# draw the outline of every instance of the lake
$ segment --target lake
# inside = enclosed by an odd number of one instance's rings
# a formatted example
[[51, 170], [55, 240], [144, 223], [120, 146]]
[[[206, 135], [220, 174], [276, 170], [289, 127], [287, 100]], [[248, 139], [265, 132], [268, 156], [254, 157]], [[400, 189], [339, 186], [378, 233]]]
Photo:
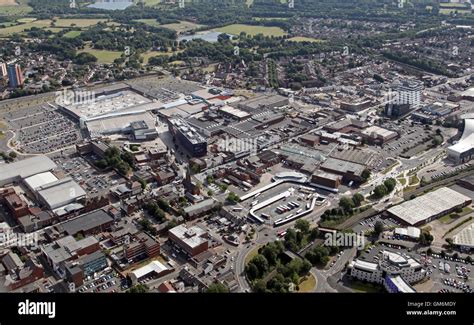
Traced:
[[92, 4], [86, 7], [91, 8], [109, 10], [123, 10], [132, 5], [134, 1], [128, 0], [98, 0], [93, 4]]

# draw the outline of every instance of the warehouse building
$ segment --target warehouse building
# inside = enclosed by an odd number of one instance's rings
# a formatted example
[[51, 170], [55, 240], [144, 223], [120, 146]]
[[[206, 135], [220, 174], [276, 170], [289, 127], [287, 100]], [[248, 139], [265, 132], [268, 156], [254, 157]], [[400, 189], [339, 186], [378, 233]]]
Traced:
[[460, 207], [464, 207], [472, 203], [472, 199], [458, 192], [446, 187], [444, 187], [434, 191], [390, 208], [386, 211], [389, 215], [396, 218], [405, 224], [413, 226], [418, 226], [429, 222], [439, 217], [449, 213]]
[[51, 210], [59, 208], [69, 204], [75, 202], [85, 199], [87, 193], [74, 181], [68, 177], [63, 179], [55, 181], [39, 187], [36, 189], [39, 200], [44, 204]]
[[153, 261], [148, 264], [142, 267], [132, 271], [128, 274], [133, 285], [135, 285], [139, 283], [146, 278], [157, 278], [173, 271], [158, 261]]
[[318, 187], [320, 187], [324, 189], [328, 189], [332, 191], [337, 190], [340, 185], [342, 180], [342, 176], [334, 174], [322, 172], [318, 172], [318, 173], [312, 175], [311, 182], [313, 184]]
[[474, 223], [470, 224], [464, 228], [454, 236], [453, 237], [453, 244], [457, 246], [462, 250], [469, 251], [474, 249]]
[[4, 164], [0, 170], [0, 187], [10, 183], [16, 182], [34, 175], [54, 170], [57, 166], [51, 159], [46, 156], [42, 155], [29, 158], [12, 163], [8, 164]]
[[103, 210], [99, 209], [86, 214], [82, 215], [75, 219], [71, 220], [59, 225], [60, 232], [64, 232], [68, 235], [74, 236], [79, 233], [83, 235], [95, 234], [110, 228], [114, 221], [112, 217]]
[[321, 164], [320, 169], [331, 173], [341, 175], [344, 182], [348, 182], [352, 181], [356, 182], [360, 182], [363, 180], [361, 175], [366, 167], [365, 165], [333, 158], [328, 158], [325, 162]]
[[360, 135], [370, 143], [372, 143], [383, 144], [395, 139], [398, 137], [398, 133], [393, 131], [382, 128], [374, 125], [365, 129], [360, 132]]

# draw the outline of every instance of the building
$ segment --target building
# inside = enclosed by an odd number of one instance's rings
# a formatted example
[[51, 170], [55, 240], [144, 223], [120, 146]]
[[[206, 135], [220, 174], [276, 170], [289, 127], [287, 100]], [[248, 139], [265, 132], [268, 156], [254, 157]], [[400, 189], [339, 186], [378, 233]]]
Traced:
[[319, 137], [320, 136], [311, 134], [307, 134], [300, 137], [300, 141], [305, 144], [313, 147], [319, 144]]
[[429, 222], [439, 217], [447, 214], [455, 210], [466, 206], [472, 203], [472, 199], [458, 192], [446, 187], [444, 187], [423, 195], [412, 200], [406, 201], [387, 210], [387, 213], [391, 216], [396, 218], [406, 224], [412, 226], [418, 226]]
[[140, 283], [143, 279], [148, 278], [157, 278], [172, 272], [172, 270], [163, 264], [158, 261], [153, 261], [148, 264], [142, 267], [132, 271], [128, 275], [131, 280], [133, 285]]
[[397, 237], [401, 239], [418, 240], [420, 236], [421, 232], [419, 228], [415, 227], [409, 227], [405, 228], [396, 228], [394, 229], [394, 233], [395, 237]]
[[180, 145], [194, 157], [199, 157], [207, 155], [207, 140], [201, 135], [196, 131], [196, 129], [190, 126], [182, 119], [170, 119], [169, 122], [169, 129], [172, 135], [176, 138]]
[[471, 160], [474, 155], [474, 118], [466, 118], [463, 123], [464, 125], [463, 132], [460, 140], [455, 144], [447, 148], [448, 158], [458, 164], [467, 162]]
[[342, 180], [342, 176], [334, 174], [322, 172], [318, 172], [318, 173], [312, 175], [311, 179], [311, 183], [318, 187], [325, 188], [332, 190], [337, 190], [340, 185]]
[[422, 101], [422, 97], [423, 83], [419, 81], [415, 80], [407, 80], [398, 80], [392, 84], [391, 92], [387, 94], [385, 109], [385, 115], [389, 117], [399, 117], [403, 116], [407, 114], [414, 109], [420, 107]]
[[465, 227], [452, 238], [453, 240], [453, 244], [457, 246], [462, 250], [469, 251], [474, 249], [474, 223], [471, 223], [471, 224]]
[[65, 278], [70, 283], [74, 283], [76, 287], [81, 286], [85, 277], [90, 276], [105, 269], [108, 265], [107, 261], [106, 256], [103, 252], [99, 251], [94, 252], [83, 256], [79, 259], [67, 262], [64, 268]]
[[16, 182], [34, 175], [54, 170], [57, 166], [50, 158], [44, 155], [39, 155], [41, 156], [36, 156], [22, 160], [17, 161], [13, 163], [7, 164], [3, 164], [0, 170], [0, 187], [10, 183]]
[[363, 182], [362, 173], [366, 167], [365, 165], [333, 158], [329, 158], [321, 164], [320, 169], [334, 174], [341, 175], [344, 182], [348, 182], [352, 181], [357, 182]]
[[406, 283], [409, 284], [415, 283], [421, 280], [426, 276], [426, 272], [418, 261], [407, 255], [402, 255], [397, 252], [393, 252], [385, 250], [381, 252], [381, 257], [379, 261], [368, 261], [360, 259], [355, 259], [348, 264], [349, 274], [354, 278], [363, 281], [372, 283], [381, 284], [390, 292], [395, 292], [395, 286], [400, 288], [399, 292], [411, 292], [410, 290], [406, 290], [406, 286], [401, 282], [396, 279], [394, 284], [392, 279], [399, 277]]
[[360, 130], [360, 135], [370, 143], [383, 144], [395, 139], [398, 137], [398, 133], [393, 131], [382, 128], [374, 125], [367, 128], [361, 131]]
[[368, 108], [372, 106], [373, 104], [371, 100], [369, 99], [363, 99], [357, 100], [357, 99], [353, 101], [342, 101], [340, 104], [340, 108], [343, 110], [351, 112], [358, 112]]
[[6, 63], [0, 63], [0, 77], [6, 77], [8, 76], [7, 67]]
[[17, 194], [13, 188], [8, 188], [0, 192], [0, 202], [3, 203], [10, 213], [17, 219], [21, 217], [25, 216], [29, 214], [28, 204]]
[[147, 258], [151, 258], [160, 255], [160, 243], [155, 239], [149, 235], [145, 233], [141, 232], [133, 236], [134, 240], [124, 246], [125, 256], [128, 260], [134, 260], [141, 257]]
[[210, 198], [211, 199], [204, 200], [200, 202], [184, 208], [184, 214], [187, 219], [194, 219], [207, 213], [212, 210], [216, 202], [214, 199]]
[[12, 65], [8, 65], [7, 69], [9, 80], [9, 86], [12, 88], [17, 88], [23, 86], [24, 82], [24, 79], [22, 71], [20, 65], [16, 64], [10, 64]]
[[99, 233], [108, 229], [112, 225], [114, 221], [112, 217], [103, 210], [99, 209], [80, 216], [73, 220], [68, 221], [58, 226], [60, 232], [64, 232], [69, 235], [74, 236], [79, 233], [86, 235], [94, 234]]
[[169, 230], [169, 237], [170, 241], [184, 251], [188, 256], [192, 257], [209, 249], [209, 245], [208, 240], [208, 236], [207, 232], [200, 228], [195, 226], [188, 228], [184, 225], [180, 225]]
[[74, 181], [68, 177], [63, 179], [52, 182], [41, 186], [37, 188], [37, 195], [40, 201], [47, 206], [51, 210], [59, 208], [71, 203], [86, 199], [86, 192]]

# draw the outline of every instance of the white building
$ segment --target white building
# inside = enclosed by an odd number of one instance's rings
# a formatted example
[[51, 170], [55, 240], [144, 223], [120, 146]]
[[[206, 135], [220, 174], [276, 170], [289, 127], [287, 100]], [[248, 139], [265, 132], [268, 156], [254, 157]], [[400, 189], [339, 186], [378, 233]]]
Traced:
[[[358, 259], [351, 261], [349, 265], [350, 275], [356, 279], [372, 283], [383, 284], [386, 288], [389, 287], [393, 293], [393, 286], [400, 284], [399, 292], [406, 292], [403, 288], [410, 284], [420, 281], [426, 276], [426, 272], [422, 267], [420, 263], [413, 258], [405, 254], [400, 254], [395, 252], [385, 251], [381, 251], [382, 255], [378, 262], [371, 262]], [[403, 284], [400, 280], [394, 280], [399, 276], [407, 285]]]

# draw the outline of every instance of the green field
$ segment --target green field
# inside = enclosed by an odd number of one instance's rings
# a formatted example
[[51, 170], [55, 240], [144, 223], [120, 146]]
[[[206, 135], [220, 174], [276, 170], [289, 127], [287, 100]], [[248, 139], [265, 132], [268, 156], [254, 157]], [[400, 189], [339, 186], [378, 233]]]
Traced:
[[162, 27], [162, 25], [155, 19], [137, 19], [139, 20], [135, 20], [135, 21], [141, 22], [154, 27]]
[[35, 27], [41, 28], [50, 26], [51, 20], [38, 20], [33, 22], [22, 24], [17, 25], [0, 29], [0, 37], [3, 37], [12, 35], [16, 33], [21, 33], [25, 30], [30, 28]]
[[99, 50], [93, 49], [89, 47], [87, 47], [84, 49], [79, 51], [79, 53], [85, 52], [89, 53], [93, 55], [98, 59], [98, 63], [102, 63], [107, 64], [113, 63], [114, 60], [121, 57], [122, 53], [123, 52], [117, 51]]
[[285, 31], [278, 27], [257, 26], [241, 24], [234, 24], [214, 29], [214, 31], [236, 35], [239, 35], [242, 31], [249, 35], [254, 36], [258, 34], [262, 34], [265, 36], [283, 36], [288, 34]]
[[7, 16], [18, 16], [25, 15], [29, 13], [33, 10], [29, 5], [28, 7], [28, 0], [16, 0], [17, 5], [11, 5], [13, 1], [5, 0], [0, 0], [0, 15]]
[[84, 28], [92, 26], [97, 24], [100, 22], [105, 22], [108, 20], [104, 19], [57, 19], [55, 23], [56, 28], [57, 27], [77, 27]]
[[81, 33], [81, 31], [70, 31], [66, 33], [65, 32], [64, 37], [70, 38], [74, 38], [80, 35]]
[[289, 41], [302, 42], [322, 42], [323, 40], [313, 38], [297, 36], [298, 37], [293, 37], [288, 39]]
[[190, 22], [185, 21], [181, 21], [178, 23], [174, 23], [161, 25], [161, 27], [163, 27], [174, 30], [179, 33], [188, 31], [202, 27], [203, 27], [203, 25], [197, 24]]

